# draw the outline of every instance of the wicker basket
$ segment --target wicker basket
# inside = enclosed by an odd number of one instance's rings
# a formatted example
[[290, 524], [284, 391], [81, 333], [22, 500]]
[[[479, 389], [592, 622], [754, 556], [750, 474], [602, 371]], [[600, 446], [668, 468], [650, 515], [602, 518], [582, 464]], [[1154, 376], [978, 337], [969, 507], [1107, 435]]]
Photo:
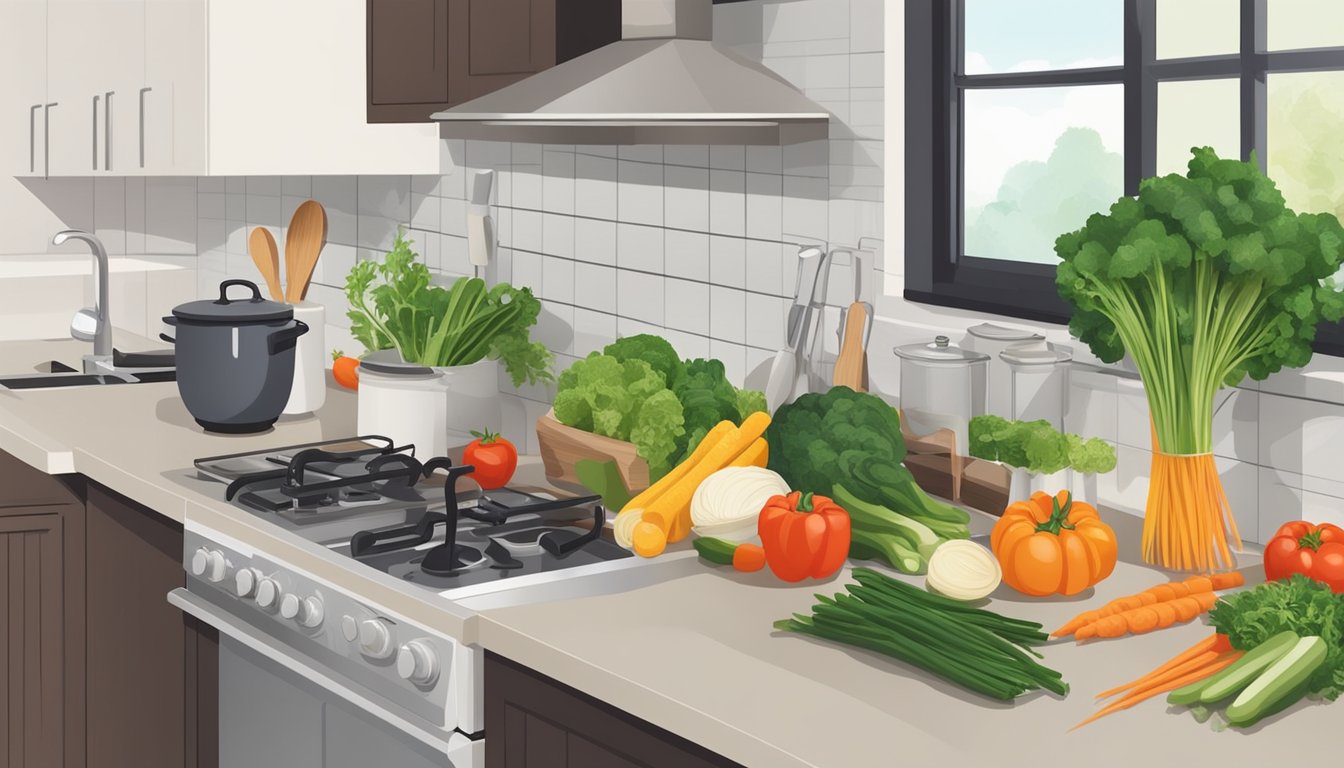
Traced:
[[562, 424], [555, 419], [552, 411], [537, 419], [536, 426], [539, 448], [547, 477], [552, 480], [580, 484], [574, 466], [579, 460], [614, 461], [630, 493], [635, 494], [650, 487], [648, 463], [637, 454], [636, 448], [632, 443], [590, 433]]

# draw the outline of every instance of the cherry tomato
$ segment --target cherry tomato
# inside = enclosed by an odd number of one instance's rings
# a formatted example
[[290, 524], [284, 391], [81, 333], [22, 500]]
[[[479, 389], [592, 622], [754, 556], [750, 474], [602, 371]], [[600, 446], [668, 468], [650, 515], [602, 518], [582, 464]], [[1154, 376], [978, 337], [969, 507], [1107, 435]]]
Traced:
[[1344, 530], [1332, 524], [1314, 525], [1300, 520], [1283, 524], [1265, 548], [1264, 565], [1267, 580], [1283, 579], [1297, 573], [1326, 584], [1336, 593], [1344, 592]]
[[338, 384], [348, 389], [358, 390], [358, 375], [359, 359], [346, 356], [340, 350], [334, 350], [332, 354], [333, 360], [333, 376]]
[[489, 490], [501, 488], [508, 483], [516, 470], [518, 457], [516, 448], [511, 442], [488, 430], [470, 433], [477, 438], [468, 445], [464, 452], [464, 463], [475, 467], [475, 471], [469, 475], [483, 488]]

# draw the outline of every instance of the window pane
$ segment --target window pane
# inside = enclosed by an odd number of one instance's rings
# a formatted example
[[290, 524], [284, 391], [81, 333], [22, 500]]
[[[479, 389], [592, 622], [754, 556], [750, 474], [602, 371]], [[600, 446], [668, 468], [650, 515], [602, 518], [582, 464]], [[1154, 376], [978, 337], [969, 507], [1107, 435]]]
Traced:
[[1158, 0], [1156, 18], [1156, 54], [1159, 59], [1180, 58], [1238, 53], [1240, 48], [1240, 0]]
[[964, 74], [980, 74], [1123, 65], [1123, 0], [1030, 0], [1022, 2], [1007, 2], [1003, 0], [965, 0], [964, 39], [965, 43]]
[[1161, 82], [1158, 87], [1158, 124], [1156, 169], [1158, 174], [1185, 173], [1191, 156], [1191, 148], [1197, 146], [1211, 146], [1222, 158], [1240, 157], [1239, 81], [1234, 78], [1227, 79]]
[[1268, 4], [1267, 41], [1270, 50], [1276, 50], [1344, 46], [1344, 4], [1339, 0], [1273, 0]]
[[1053, 245], [1058, 235], [1081, 227], [1089, 214], [1107, 208], [1123, 193], [1123, 85], [1101, 85], [1026, 89], [967, 90], [964, 94], [964, 156], [963, 160], [964, 230], [965, 254], [980, 257], [1042, 263], [1056, 262]]
[[1268, 78], [1267, 168], [1291, 208], [1300, 212], [1330, 212], [1344, 218], [1344, 72], [1270, 74]]

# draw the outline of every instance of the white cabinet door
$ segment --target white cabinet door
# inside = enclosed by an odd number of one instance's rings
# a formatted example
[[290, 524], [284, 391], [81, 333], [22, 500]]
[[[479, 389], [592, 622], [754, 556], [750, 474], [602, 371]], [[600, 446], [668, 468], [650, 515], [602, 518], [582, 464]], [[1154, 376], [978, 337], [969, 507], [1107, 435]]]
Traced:
[[97, 13], [95, 17], [98, 59], [93, 81], [102, 99], [102, 113], [99, 127], [100, 171], [118, 176], [135, 175], [141, 172], [138, 153], [140, 125], [138, 111], [139, 91], [145, 84], [145, 0], [96, 0]]
[[206, 150], [206, 0], [145, 0], [145, 85], [138, 106], [143, 109], [144, 173], [157, 175], [204, 175], [208, 172]]
[[0, 73], [0, 108], [0, 169], [5, 175], [22, 176], [42, 176], [46, 173], [44, 155], [46, 84], [46, 0], [0, 0]]
[[[98, 7], [103, 0], [48, 0], [46, 32], [47, 91], [50, 108], [48, 117], [49, 155], [50, 159], [49, 176], [87, 176], [101, 171], [104, 148], [101, 144], [104, 116], [98, 71], [102, 63], [96, 23]], [[106, 0], [117, 4], [123, 0]]]

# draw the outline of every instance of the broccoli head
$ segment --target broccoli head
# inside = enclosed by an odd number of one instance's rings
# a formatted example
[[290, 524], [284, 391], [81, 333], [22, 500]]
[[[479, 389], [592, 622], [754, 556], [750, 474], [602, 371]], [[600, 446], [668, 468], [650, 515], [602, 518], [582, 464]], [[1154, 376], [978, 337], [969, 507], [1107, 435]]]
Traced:
[[663, 376], [668, 388], [675, 388], [685, 374], [685, 366], [675, 349], [666, 339], [652, 334], [639, 334], [618, 339], [604, 348], [603, 354], [613, 357], [620, 362], [636, 359], [644, 361]]
[[829, 495], [835, 479], [843, 476], [840, 465], [840, 454], [845, 451], [857, 451], [878, 457], [892, 464], [900, 464], [906, 456], [906, 448], [895, 409], [877, 396], [838, 386], [825, 393], [809, 393], [778, 409], [765, 435], [770, 446], [769, 468], [783, 476], [792, 489]]

